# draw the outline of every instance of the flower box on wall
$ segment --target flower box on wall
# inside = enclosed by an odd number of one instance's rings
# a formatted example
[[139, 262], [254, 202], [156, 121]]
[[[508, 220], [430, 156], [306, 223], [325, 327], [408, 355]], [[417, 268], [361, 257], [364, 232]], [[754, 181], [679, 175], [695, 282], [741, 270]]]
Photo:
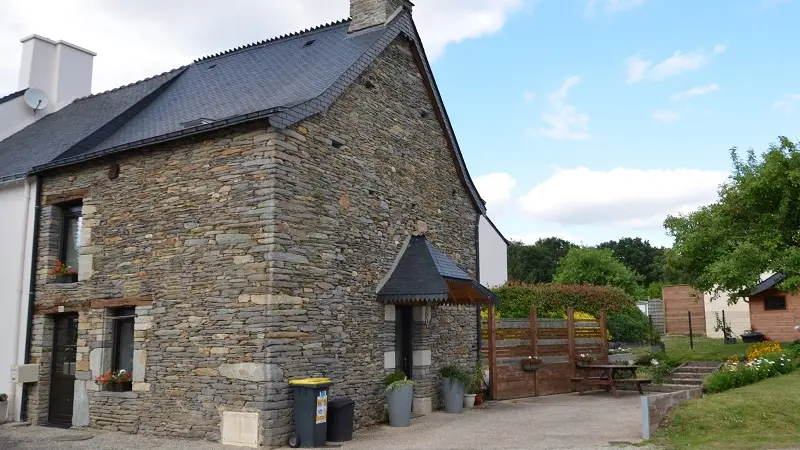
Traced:
[[123, 383], [112, 383], [104, 385], [105, 390], [111, 392], [128, 392], [132, 391], [132, 382], [125, 382]]
[[76, 272], [75, 274], [59, 275], [55, 277], [55, 282], [59, 284], [63, 284], [76, 283], [78, 280], [78, 275]]

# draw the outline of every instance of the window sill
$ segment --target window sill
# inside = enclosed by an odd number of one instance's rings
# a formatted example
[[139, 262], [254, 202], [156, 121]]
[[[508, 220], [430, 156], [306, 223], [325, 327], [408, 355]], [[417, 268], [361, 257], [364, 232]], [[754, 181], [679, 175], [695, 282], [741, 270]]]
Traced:
[[58, 289], [64, 289], [75, 288], [79, 286], [81, 282], [58, 283], [60, 282], [51, 282], [46, 285], [53, 286]]
[[100, 397], [117, 398], [134, 399], [138, 398], [137, 393], [132, 391], [123, 392], [101, 391], [103, 390], [94, 392], [94, 396]]

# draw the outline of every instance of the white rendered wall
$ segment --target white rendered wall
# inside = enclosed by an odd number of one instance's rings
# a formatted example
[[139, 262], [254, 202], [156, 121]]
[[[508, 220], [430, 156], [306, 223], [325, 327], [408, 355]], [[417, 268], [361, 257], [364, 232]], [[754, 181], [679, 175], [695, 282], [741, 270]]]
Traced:
[[0, 141], [13, 134], [19, 131], [36, 120], [45, 115], [45, 112], [39, 111], [34, 115], [32, 109], [26, 105], [22, 96], [16, 98], [0, 104]]
[[504, 239], [495, 229], [485, 216], [481, 215], [479, 221], [479, 282], [485, 286], [490, 287], [495, 287], [504, 284], [507, 280], [508, 275], [507, 266], [507, 245]]
[[19, 420], [19, 401], [21, 394], [21, 388], [11, 383], [10, 376], [10, 367], [24, 362], [25, 343], [27, 330], [28, 298], [32, 247], [32, 233], [34, 209], [35, 183], [21, 180], [0, 185], [0, 213], [4, 219], [0, 223], [0, 246], [3, 250], [4, 260], [4, 268], [0, 273], [0, 308], [4, 325], [0, 327], [0, 391], [8, 394], [10, 398], [9, 419]]
[[725, 310], [725, 319], [731, 326], [734, 336], [738, 337], [740, 335], [751, 326], [750, 320], [749, 305], [743, 298], [739, 298], [736, 304], [729, 306], [727, 302], [728, 298], [726, 293], [714, 299], [709, 293], [704, 294], [706, 325], [706, 333], [708, 337], [716, 338], [720, 338], [724, 337], [722, 332], [713, 331], [716, 325], [716, 313], [719, 313], [720, 319], [722, 318], [722, 311]]

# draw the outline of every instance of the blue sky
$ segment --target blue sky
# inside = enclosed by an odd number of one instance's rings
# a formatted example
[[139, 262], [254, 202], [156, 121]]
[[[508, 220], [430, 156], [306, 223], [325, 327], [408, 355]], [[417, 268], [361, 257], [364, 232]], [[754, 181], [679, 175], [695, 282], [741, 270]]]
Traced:
[[685, 212], [716, 199], [716, 187], [729, 171], [729, 147], [763, 149], [779, 135], [800, 136], [800, 65], [796, 58], [796, 18], [800, 16], [799, 2], [748, 0], [690, 0], [597, 1], [590, 10], [586, 1], [542, 1], [527, 3], [507, 19], [503, 28], [495, 34], [449, 47], [433, 67], [470, 170], [488, 204], [490, 216], [507, 236], [531, 241], [541, 235], [558, 234], [589, 245], [625, 236], [640, 236], [660, 245], [671, 245], [660, 224], [667, 213]]
[[[800, 66], [797, 57], [796, 18], [800, 17], [800, 0], [416, 0], [414, 15], [469, 168], [489, 208], [489, 215], [507, 237], [533, 242], [538, 237], [556, 235], [589, 245], [626, 236], [641, 236], [658, 245], [671, 245], [660, 224], [668, 213], [688, 212], [715, 199], [717, 186], [729, 172], [729, 147], [763, 149], [779, 135], [800, 136]], [[92, 92], [100, 92], [189, 63], [197, 57], [347, 17], [349, 0], [228, 0], [224, 2], [188, 0], [81, 0], [0, 1], [0, 94], [16, 91], [22, 37], [34, 33], [71, 42], [97, 52]]]

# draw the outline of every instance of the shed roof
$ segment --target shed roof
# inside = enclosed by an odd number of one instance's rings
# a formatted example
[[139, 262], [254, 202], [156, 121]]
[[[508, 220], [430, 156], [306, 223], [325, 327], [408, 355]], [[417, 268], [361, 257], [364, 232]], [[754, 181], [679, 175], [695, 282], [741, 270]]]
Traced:
[[788, 276], [784, 273], [776, 273], [762, 281], [753, 288], [749, 295], [751, 296], [755, 296], [775, 287]]

